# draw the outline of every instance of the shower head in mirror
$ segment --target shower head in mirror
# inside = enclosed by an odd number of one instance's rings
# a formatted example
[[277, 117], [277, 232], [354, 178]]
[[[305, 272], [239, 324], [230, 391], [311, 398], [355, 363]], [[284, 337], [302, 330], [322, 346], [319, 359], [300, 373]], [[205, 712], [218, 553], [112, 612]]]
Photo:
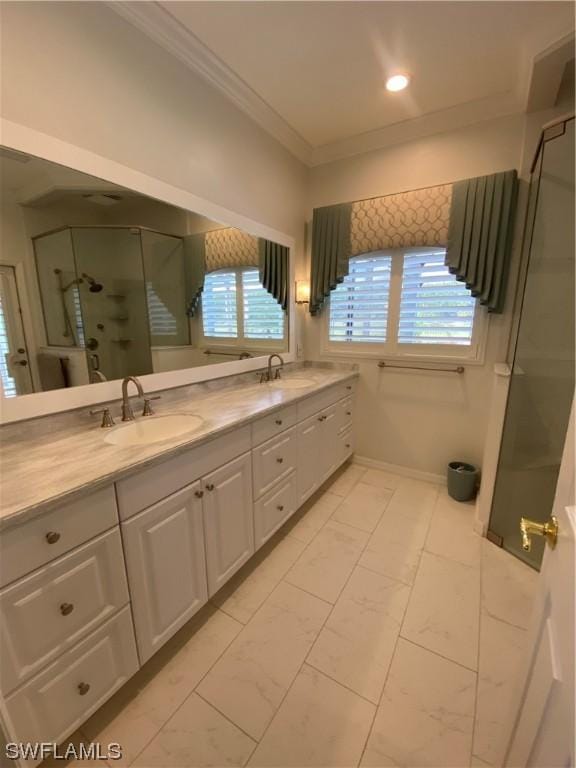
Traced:
[[104, 286], [100, 283], [99, 283], [92, 277], [86, 273], [82, 273], [82, 278], [84, 278], [89, 285], [89, 291], [93, 293], [98, 293], [102, 291]]

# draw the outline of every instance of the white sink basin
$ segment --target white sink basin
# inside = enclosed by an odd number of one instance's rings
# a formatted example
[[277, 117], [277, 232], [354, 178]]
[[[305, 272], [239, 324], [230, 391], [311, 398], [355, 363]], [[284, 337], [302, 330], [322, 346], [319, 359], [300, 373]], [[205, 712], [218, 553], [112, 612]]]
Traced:
[[315, 380], [304, 378], [287, 378], [285, 379], [277, 379], [270, 382], [270, 386], [282, 389], [302, 389], [315, 385]]
[[174, 414], [172, 415], [144, 417], [130, 423], [116, 427], [108, 432], [104, 438], [105, 442], [120, 446], [132, 446], [158, 442], [193, 432], [200, 428], [204, 422], [201, 417], [190, 414]]

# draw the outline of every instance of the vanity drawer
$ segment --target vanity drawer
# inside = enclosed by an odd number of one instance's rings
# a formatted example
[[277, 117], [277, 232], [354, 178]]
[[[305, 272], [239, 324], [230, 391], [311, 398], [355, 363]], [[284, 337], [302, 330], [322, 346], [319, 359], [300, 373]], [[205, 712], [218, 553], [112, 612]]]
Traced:
[[253, 450], [253, 458], [254, 498], [257, 499], [270, 490], [275, 483], [289, 475], [296, 467], [296, 448], [295, 429], [291, 428]]
[[292, 405], [277, 411], [253, 423], [252, 428], [252, 445], [257, 446], [275, 436], [281, 432], [295, 425], [297, 418], [297, 412], [296, 405]]
[[297, 506], [297, 493], [296, 472], [292, 472], [286, 479], [279, 482], [266, 494], [255, 503], [254, 512], [255, 547], [257, 549], [263, 545], [295, 511]]
[[354, 452], [355, 448], [355, 439], [354, 432], [352, 427], [348, 427], [340, 432], [338, 436], [339, 446], [340, 464], [350, 458]]
[[6, 694], [73, 645], [126, 604], [129, 600], [120, 532], [117, 526], [112, 530], [4, 589], [0, 594], [0, 629], [2, 641], [0, 651], [0, 672], [1, 690]]
[[352, 396], [338, 402], [337, 407], [337, 419], [339, 431], [345, 430], [352, 426], [354, 414], [354, 404]]
[[332, 386], [325, 390], [305, 399], [298, 404], [298, 420], [302, 421], [342, 399], [353, 395], [355, 391], [356, 380], [348, 380], [348, 381]]
[[8, 529], [0, 533], [0, 587], [9, 583], [40, 567], [106, 530], [118, 524], [118, 516], [113, 486], [110, 485]]
[[20, 742], [54, 742], [59, 744], [77, 728], [137, 671], [138, 667], [135, 642], [129, 607], [125, 607], [116, 615], [5, 700], [9, 719], [12, 725], [10, 740]]
[[116, 486], [120, 518], [124, 520], [192, 483], [242, 454], [250, 450], [251, 444], [250, 426], [248, 425], [201, 445], [187, 450], [183, 453], [139, 472], [118, 482]]

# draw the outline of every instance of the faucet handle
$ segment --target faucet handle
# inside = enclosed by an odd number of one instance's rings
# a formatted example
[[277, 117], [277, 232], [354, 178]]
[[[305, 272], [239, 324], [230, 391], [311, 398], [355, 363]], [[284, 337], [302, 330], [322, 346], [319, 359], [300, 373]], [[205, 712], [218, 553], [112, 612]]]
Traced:
[[90, 415], [97, 415], [102, 414], [101, 428], [106, 428], [113, 427], [115, 424], [113, 417], [111, 415], [110, 410], [107, 406], [103, 408], [90, 410]]
[[149, 416], [154, 415], [154, 411], [150, 405], [151, 401], [160, 400], [162, 396], [158, 395], [150, 396], [144, 399], [144, 405], [143, 409], [142, 416]]
[[280, 379], [281, 377], [281, 369], [279, 366], [277, 369], [276, 367], [274, 378], [276, 379]]

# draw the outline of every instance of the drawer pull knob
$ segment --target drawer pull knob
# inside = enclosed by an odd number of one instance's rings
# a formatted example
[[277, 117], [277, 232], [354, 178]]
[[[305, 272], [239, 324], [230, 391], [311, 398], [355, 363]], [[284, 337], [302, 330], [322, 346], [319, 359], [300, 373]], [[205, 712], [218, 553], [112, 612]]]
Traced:
[[277, 463], [282, 464], [283, 462], [283, 458], [281, 457], [279, 457], [276, 459]]
[[198, 498], [202, 498], [204, 494], [202, 490], [196, 490], [195, 492], [195, 496]]
[[206, 484], [206, 490], [211, 491], [215, 490], [214, 489], [214, 485], [210, 483], [208, 484]]
[[70, 603], [66, 603], [61, 604], [60, 609], [61, 615], [65, 616], [69, 615], [74, 609], [74, 605]]
[[348, 443], [344, 446], [348, 449], [352, 448], [351, 447], [351, 444]]
[[327, 416], [325, 415], [323, 415], [318, 417], [318, 421], [322, 422], [326, 420]]
[[275, 421], [276, 425], [280, 426], [281, 424], [282, 426], [283, 421], [280, 419], [276, 419]]
[[352, 414], [352, 412], [350, 411], [346, 411], [346, 415], [349, 416], [353, 415]]
[[352, 390], [352, 386], [349, 385], [345, 388], [348, 390]]
[[52, 531], [51, 531], [46, 534], [46, 540], [49, 544], [53, 544], [58, 542], [60, 538], [60, 533]]
[[85, 695], [89, 692], [90, 688], [90, 684], [83, 682], [81, 682], [78, 686], [78, 691], [81, 696]]
[[278, 511], [282, 511], [284, 510], [284, 506], [282, 505], [278, 505], [277, 508]]

